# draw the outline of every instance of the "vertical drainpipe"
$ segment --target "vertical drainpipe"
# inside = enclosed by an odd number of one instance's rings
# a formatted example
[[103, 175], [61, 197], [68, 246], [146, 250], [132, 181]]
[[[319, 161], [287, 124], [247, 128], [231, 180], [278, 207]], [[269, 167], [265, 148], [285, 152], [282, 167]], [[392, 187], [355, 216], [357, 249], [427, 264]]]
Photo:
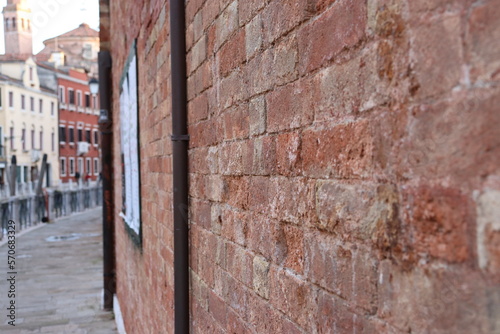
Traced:
[[173, 182], [173, 208], [174, 230], [174, 292], [175, 334], [188, 334], [190, 325], [189, 306], [189, 261], [188, 230], [188, 148], [189, 136], [187, 132], [187, 101], [186, 56], [185, 25], [185, 0], [170, 0], [171, 75], [172, 85], [172, 126]]
[[113, 298], [116, 291], [115, 263], [114, 203], [113, 178], [113, 161], [112, 104], [111, 106], [112, 96], [111, 61], [110, 46], [110, 33], [109, 0], [100, 0], [100, 31], [99, 35], [100, 39], [100, 51], [98, 56], [99, 66], [99, 84], [100, 112], [99, 123], [101, 134], [101, 171], [103, 191], [103, 259], [104, 309], [113, 310]]

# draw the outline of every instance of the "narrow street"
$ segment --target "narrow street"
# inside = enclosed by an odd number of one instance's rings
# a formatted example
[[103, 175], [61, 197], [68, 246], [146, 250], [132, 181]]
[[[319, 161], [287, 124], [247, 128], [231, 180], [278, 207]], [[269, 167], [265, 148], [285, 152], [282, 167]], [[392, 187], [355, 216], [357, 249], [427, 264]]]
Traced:
[[0, 333], [96, 333], [116, 333], [116, 328], [112, 312], [106, 312], [101, 309], [102, 281], [102, 245], [101, 208], [96, 208], [79, 214], [64, 218], [25, 234], [16, 239], [15, 268], [15, 327], [9, 325], [8, 308], [12, 298], [7, 295], [12, 286], [8, 281], [11, 276], [7, 267], [8, 253], [8, 245], [4, 244], [0, 248], [0, 272], [2, 278], [0, 282], [0, 312], [1, 320]]

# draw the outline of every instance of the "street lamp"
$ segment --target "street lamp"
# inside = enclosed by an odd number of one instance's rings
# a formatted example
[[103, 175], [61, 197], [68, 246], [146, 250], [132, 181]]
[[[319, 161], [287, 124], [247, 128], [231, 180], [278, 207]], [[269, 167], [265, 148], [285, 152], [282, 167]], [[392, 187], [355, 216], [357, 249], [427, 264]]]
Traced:
[[[95, 78], [91, 78], [89, 81], [89, 85], [90, 91], [94, 97], [98, 92], [99, 90], [99, 83], [97, 79]], [[109, 120], [108, 119], [107, 111], [105, 111], [101, 110], [100, 115], [98, 121], [98, 123], [105, 123]]]
[[99, 89], [99, 83], [97, 79], [95, 78], [91, 78], [88, 85], [89, 85], [90, 91], [93, 95], [97, 94]]

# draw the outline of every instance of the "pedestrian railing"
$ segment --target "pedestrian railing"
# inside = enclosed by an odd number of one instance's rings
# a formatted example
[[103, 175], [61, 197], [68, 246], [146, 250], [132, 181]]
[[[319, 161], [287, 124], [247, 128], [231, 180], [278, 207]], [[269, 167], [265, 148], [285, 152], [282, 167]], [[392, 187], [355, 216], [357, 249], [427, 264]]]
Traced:
[[0, 241], [6, 233], [9, 220], [16, 221], [16, 230], [21, 230], [41, 223], [53, 220], [56, 218], [69, 215], [102, 205], [102, 186], [93, 186], [83, 187], [76, 189], [50, 190], [45, 191], [43, 195], [28, 194], [16, 196], [8, 197], [0, 199], [0, 222], [1, 226]]

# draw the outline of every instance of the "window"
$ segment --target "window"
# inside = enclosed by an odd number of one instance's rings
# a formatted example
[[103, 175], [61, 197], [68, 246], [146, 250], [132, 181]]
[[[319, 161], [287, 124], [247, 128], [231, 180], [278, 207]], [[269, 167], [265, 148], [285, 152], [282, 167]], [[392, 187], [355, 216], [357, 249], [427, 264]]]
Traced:
[[21, 109], [23, 110], [27, 109], [25, 107], [25, 95], [21, 95]]
[[90, 95], [89, 93], [85, 93], [85, 107], [90, 108], [91, 106], [90, 99]]
[[39, 99], [39, 113], [43, 113], [43, 100], [41, 99]]
[[64, 88], [63, 86], [59, 86], [59, 99], [60, 103], [64, 104], [65, 102], [65, 95]]
[[22, 130], [21, 137], [21, 143], [23, 151], [27, 150], [26, 149], [26, 129], [23, 128]]
[[91, 132], [90, 130], [86, 130], [86, 140], [90, 145], [91, 143]]
[[15, 30], [16, 27], [16, 19], [14, 18], [12, 18], [12, 25]]
[[66, 158], [62, 157], [60, 159], [60, 172], [61, 176], [66, 176]]
[[74, 128], [70, 127], [69, 130], [69, 143], [72, 144], [74, 143]]
[[99, 142], [99, 140], [98, 131], [96, 130], [94, 130], [94, 145], [97, 146], [98, 146]]
[[77, 106], [82, 106], [82, 93], [81, 91], [77, 91]]
[[99, 160], [98, 158], [94, 158], [94, 175], [98, 175], [99, 173]]
[[54, 116], [55, 108], [55, 103], [53, 102], [51, 102], [51, 116]]
[[51, 135], [51, 151], [54, 152], [55, 150], [55, 136], [54, 129]]
[[84, 172], [83, 158], [78, 158], [78, 170], [77, 170], [80, 174], [80, 176], [83, 176]]
[[3, 129], [0, 125], [0, 144], [1, 142], [0, 149], [0, 156], [4, 156], [5, 154], [5, 144], [4, 140], [7, 140], [3, 138]]
[[70, 176], [74, 176], [75, 174], [75, 165], [74, 158], [69, 158], [69, 170]]
[[2, 108], [2, 90], [0, 87], [0, 108]]
[[34, 97], [30, 97], [30, 109], [33, 113], [35, 110], [35, 105], [34, 100], [35, 102]]
[[29, 69], [29, 80], [32, 81], [33, 81], [33, 69], [31, 66]]
[[93, 107], [94, 109], [98, 109], [97, 100], [97, 98], [94, 94], [93, 99]]
[[92, 172], [91, 167], [92, 169], [91, 162], [91, 158], [86, 158], [86, 174], [91, 176]]
[[43, 130], [40, 130], [39, 136], [40, 146], [40, 150], [43, 150]]
[[21, 24], [23, 31], [25, 28], [25, 23], [24, 18], [21, 18]]
[[14, 138], [14, 127], [12, 127], [14, 126], [10, 127], [10, 146], [11, 150], [14, 150], [15, 149]]
[[75, 97], [74, 90], [70, 88], [68, 88], [69, 100], [69, 104], [73, 104], [74, 106], [75, 102]]
[[9, 92], [9, 107], [12, 108], [14, 107], [14, 103], [13, 92]]
[[66, 129], [64, 125], [61, 125], [59, 128], [59, 139], [62, 144], [64, 144], [66, 141]]
[[35, 149], [35, 131], [33, 128], [31, 131], [31, 148], [34, 149]]

